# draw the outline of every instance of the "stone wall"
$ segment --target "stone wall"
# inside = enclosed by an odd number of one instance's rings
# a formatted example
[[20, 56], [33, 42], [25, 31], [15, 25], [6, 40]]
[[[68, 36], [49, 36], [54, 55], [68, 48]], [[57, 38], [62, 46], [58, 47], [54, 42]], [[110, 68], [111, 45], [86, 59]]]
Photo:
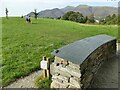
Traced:
[[73, 63], [66, 60], [64, 60], [56, 56], [55, 58], [54, 67], [54, 73], [53, 71], [52, 75], [53, 73], [52, 78], [51, 88], [82, 88], [80, 87], [82, 86], [80, 82], [81, 78], [80, 80], [81, 74], [80, 69], [80, 65], [73, 64]]
[[103, 45], [98, 48], [86, 58], [83, 62], [84, 63], [79, 64], [75, 64], [66, 60], [63, 59], [56, 56], [55, 57], [54, 66], [53, 68], [54, 72], [52, 74], [52, 79], [51, 88], [78, 88], [85, 90], [83, 89], [89, 88], [90, 85], [94, 76], [97, 72], [98, 70], [104, 62], [104, 60], [109, 60], [109, 58], [116, 54], [116, 40], [109, 42]]
[[80, 65], [81, 69], [81, 83], [83, 84], [82, 88], [87, 88], [90, 86], [90, 82], [91, 83], [94, 76], [97, 72], [98, 70], [104, 62], [104, 60], [109, 60], [109, 58], [110, 58], [114, 55], [116, 54], [116, 41], [112, 41], [112, 42], [107, 43], [96, 49], [84, 62]]

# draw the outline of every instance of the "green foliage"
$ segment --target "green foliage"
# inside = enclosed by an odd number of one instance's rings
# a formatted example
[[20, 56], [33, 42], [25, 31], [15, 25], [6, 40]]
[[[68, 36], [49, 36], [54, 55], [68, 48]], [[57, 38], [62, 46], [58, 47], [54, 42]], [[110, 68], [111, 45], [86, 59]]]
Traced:
[[33, 13], [34, 13], [35, 19], [37, 19], [39, 13], [37, 13], [37, 9], [35, 9]]
[[105, 19], [100, 21], [100, 24], [108, 24], [106, 25], [114, 24], [112, 25], [116, 24], [115, 25], [120, 24], [118, 23], [119, 21], [118, 22], [119, 18], [120, 15], [116, 16], [118, 15], [114, 14], [113, 15], [109, 16], [111, 15], [106, 16]]
[[18, 78], [25, 76], [34, 71], [39, 69], [39, 64], [42, 59], [42, 56], [53, 58], [53, 54], [52, 56], [51, 53], [54, 49], [57, 49], [63, 46], [71, 43], [77, 40], [79, 40], [88, 37], [100, 34], [105, 34], [117, 37], [118, 33], [118, 27], [109, 25], [110, 26], [98, 25], [85, 25], [73, 22], [61, 20], [45, 19], [41, 18], [37, 20], [31, 17], [32, 23], [26, 23], [24, 18], [13, 18], [5, 19], [7, 18], [2, 18], [2, 58], [3, 56], [2, 65], [2, 69], [1, 67], [2, 73], [2, 82], [3, 86], [5, 86], [14, 81]]
[[51, 83], [52, 81], [50, 76], [50, 80], [49, 78], [44, 78], [43, 75], [40, 75], [37, 79], [36, 77], [35, 84], [37, 88], [50, 88]]
[[118, 19], [117, 20], [119, 26], [120, 24], [120, 14], [118, 14]]
[[65, 20], [69, 20], [70, 15], [74, 13], [73, 11], [71, 11], [67, 12], [67, 13], [63, 15], [62, 19]]
[[87, 23], [95, 23], [94, 14], [93, 14], [91, 15], [90, 16], [88, 20]]
[[81, 23], [94, 23], [95, 21], [93, 13], [88, 19], [87, 15], [85, 18], [82, 14], [82, 13], [70, 11], [71, 12], [67, 12], [67, 13], [63, 15], [62, 19], [65, 20], [67, 20]]
[[117, 14], [113, 14], [111, 18], [113, 19], [118, 16], [115, 15]]
[[61, 19], [61, 16], [57, 18], [57, 19]]

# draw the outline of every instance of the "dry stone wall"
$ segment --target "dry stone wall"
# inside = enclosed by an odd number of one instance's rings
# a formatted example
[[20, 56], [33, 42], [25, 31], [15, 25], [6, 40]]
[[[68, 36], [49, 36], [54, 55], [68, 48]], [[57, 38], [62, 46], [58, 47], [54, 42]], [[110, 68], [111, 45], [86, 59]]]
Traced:
[[116, 54], [116, 40], [114, 40], [112, 41], [107, 43], [103, 45], [98, 48], [92, 53], [80, 64], [75, 64], [67, 60], [65, 60], [56, 56], [55, 55], [54, 68], [53, 66], [54, 72], [52, 74], [52, 79], [51, 88], [79, 88], [81, 90], [85, 90], [83, 89], [89, 88], [90, 85], [94, 76], [97, 72], [98, 70], [104, 62], [105, 60], [109, 60], [109, 58]]
[[80, 80], [81, 74], [80, 69], [80, 65], [73, 64], [73, 63], [66, 60], [62, 59], [58, 57], [55, 57], [54, 68], [53, 76], [52, 77], [52, 81], [53, 81], [51, 85], [51, 88], [81, 88], [82, 84], [80, 82], [81, 78]]
[[108, 43], [107, 43], [101, 46], [94, 51], [80, 66], [81, 68], [81, 83], [83, 84], [82, 88], [87, 88], [90, 86], [90, 82], [91, 83], [94, 76], [96, 74], [98, 70], [104, 62], [105, 60], [109, 60], [109, 58], [110, 58], [114, 55], [116, 54], [116, 40], [113, 41]]

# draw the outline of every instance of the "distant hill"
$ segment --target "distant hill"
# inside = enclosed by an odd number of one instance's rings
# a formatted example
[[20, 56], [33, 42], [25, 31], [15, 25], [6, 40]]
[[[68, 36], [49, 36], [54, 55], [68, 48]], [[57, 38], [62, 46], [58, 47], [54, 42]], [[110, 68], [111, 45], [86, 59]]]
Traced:
[[[68, 6], [64, 8], [60, 9], [56, 8], [42, 11], [40, 11], [38, 17], [46, 17], [57, 18], [64, 15], [66, 12], [71, 11], [79, 12], [83, 14], [85, 16], [90, 16], [93, 12], [96, 19], [100, 19], [104, 18], [109, 15], [116, 14], [118, 14], [118, 9], [116, 7], [102, 6], [92, 6], [84, 5], [80, 5], [75, 7], [71, 6]], [[33, 12], [32, 12], [27, 15], [34, 16]]]
[[64, 15], [64, 12], [60, 9], [56, 8], [51, 10], [46, 10], [39, 12], [38, 18], [39, 17], [49, 17], [56, 18]]

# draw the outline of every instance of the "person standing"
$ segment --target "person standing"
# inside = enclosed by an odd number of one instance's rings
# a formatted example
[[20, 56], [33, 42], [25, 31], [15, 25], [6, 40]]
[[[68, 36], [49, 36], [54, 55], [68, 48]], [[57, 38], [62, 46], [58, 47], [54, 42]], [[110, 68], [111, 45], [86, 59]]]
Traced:
[[28, 16], [26, 16], [26, 23], [28, 23]]
[[27, 15], [26, 18], [26, 23], [31, 23], [31, 19], [30, 16]]
[[31, 19], [29, 15], [28, 18], [28, 22], [31, 23]]

